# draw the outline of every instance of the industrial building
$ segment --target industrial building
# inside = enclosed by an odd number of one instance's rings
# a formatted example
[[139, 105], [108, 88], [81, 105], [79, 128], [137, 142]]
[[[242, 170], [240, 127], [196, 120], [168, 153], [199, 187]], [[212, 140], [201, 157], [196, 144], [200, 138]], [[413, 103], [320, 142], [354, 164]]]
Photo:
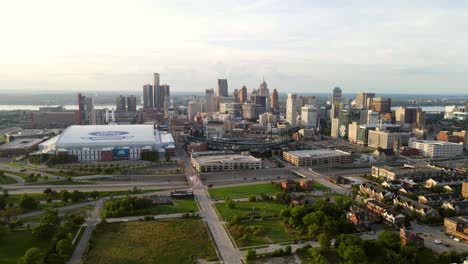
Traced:
[[410, 142], [410, 147], [413, 148], [418, 149], [419, 153], [423, 156], [432, 158], [445, 157], [450, 157], [461, 156], [463, 153], [463, 144], [434, 140], [415, 140]]
[[261, 169], [262, 165], [261, 159], [254, 157], [250, 155], [234, 154], [224, 154], [206, 155], [198, 153], [192, 153], [191, 163], [194, 168], [199, 172], [211, 172], [231, 170], [238, 170]]
[[45, 153], [64, 153], [77, 156], [79, 161], [107, 161], [125, 159], [135, 160], [140, 159], [141, 152], [148, 151], [156, 151], [160, 152], [171, 151], [174, 149], [174, 140], [171, 134], [154, 129], [153, 125], [90, 125], [86, 126], [71, 126], [65, 129], [60, 135], [40, 144], [39, 149]]
[[21, 139], [16, 139], [9, 142], [0, 146], [0, 156], [7, 156], [26, 155], [32, 152], [37, 149], [39, 144], [44, 141], [45, 138], [19, 138]]
[[283, 159], [295, 166], [315, 166], [327, 164], [337, 164], [352, 163], [353, 160], [350, 154], [346, 152], [338, 150], [326, 149], [322, 149], [318, 150], [307, 150], [291, 151], [287, 151], [283, 152]]

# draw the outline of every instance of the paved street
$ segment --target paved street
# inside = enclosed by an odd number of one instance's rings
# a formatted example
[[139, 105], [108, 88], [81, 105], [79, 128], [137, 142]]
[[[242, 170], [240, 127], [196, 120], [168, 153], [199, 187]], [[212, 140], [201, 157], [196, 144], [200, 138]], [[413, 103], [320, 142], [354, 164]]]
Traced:
[[99, 217], [103, 208], [104, 204], [104, 199], [99, 199], [94, 210], [91, 217], [86, 221], [87, 226], [78, 244], [75, 249], [69, 262], [69, 264], [79, 264], [81, 261], [86, 251], [93, 232], [96, 226], [99, 222]]
[[[413, 231], [419, 234], [423, 237], [425, 242], [425, 246], [439, 253], [453, 250], [459, 252], [468, 252], [468, 244], [462, 241], [458, 242], [446, 236], [444, 232], [442, 227], [434, 227], [425, 225], [421, 225], [415, 222], [411, 222], [412, 231]], [[442, 241], [445, 244], [449, 245], [451, 247], [446, 247], [441, 244], [436, 244], [433, 242], [437, 239]]]
[[179, 146], [177, 152], [180, 159], [184, 161], [185, 167], [185, 172], [190, 185], [193, 187], [195, 198], [199, 205], [200, 209], [200, 215], [206, 223], [213, 238], [221, 258], [224, 263], [234, 264], [241, 263], [241, 259], [243, 256], [242, 252], [235, 248], [215, 211], [213, 201], [208, 196], [206, 190], [197, 173], [192, 167], [190, 163], [190, 159], [185, 151]]

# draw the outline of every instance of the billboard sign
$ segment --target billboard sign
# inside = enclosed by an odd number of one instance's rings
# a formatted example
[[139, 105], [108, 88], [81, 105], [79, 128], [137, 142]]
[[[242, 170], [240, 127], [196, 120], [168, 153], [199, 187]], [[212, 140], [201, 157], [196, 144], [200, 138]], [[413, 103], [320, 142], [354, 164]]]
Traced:
[[129, 157], [130, 153], [129, 154], [129, 149], [114, 149], [113, 152], [113, 156], [119, 158], [124, 158]]
[[101, 140], [120, 140], [133, 138], [133, 136], [128, 136], [129, 132], [121, 131], [100, 131], [98, 132], [92, 132], [88, 133], [89, 137], [83, 137], [83, 139], [89, 139], [94, 141]]

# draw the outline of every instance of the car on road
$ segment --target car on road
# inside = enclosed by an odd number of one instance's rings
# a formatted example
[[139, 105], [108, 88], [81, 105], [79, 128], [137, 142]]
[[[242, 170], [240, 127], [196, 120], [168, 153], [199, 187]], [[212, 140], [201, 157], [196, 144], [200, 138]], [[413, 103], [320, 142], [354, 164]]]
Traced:
[[213, 187], [213, 184], [209, 184], [208, 187], [209, 188]]
[[22, 169], [22, 170], [19, 171], [21, 172], [26, 172], [27, 170], [26, 169]]
[[436, 244], [442, 244], [442, 241], [438, 239], [435, 239], [434, 242]]
[[460, 240], [460, 239], [456, 237], [452, 239], [456, 241], [459, 242]]

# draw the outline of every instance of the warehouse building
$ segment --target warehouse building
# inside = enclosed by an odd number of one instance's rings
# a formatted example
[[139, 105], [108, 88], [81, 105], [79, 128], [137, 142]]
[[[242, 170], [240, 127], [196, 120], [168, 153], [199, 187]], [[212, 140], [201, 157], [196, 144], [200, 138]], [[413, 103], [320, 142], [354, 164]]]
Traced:
[[34, 151], [38, 148], [38, 145], [46, 139], [40, 138], [23, 138], [14, 140], [2, 145], [0, 145], [0, 156], [11, 156], [26, 155]]
[[317, 166], [327, 164], [339, 164], [352, 163], [353, 159], [349, 153], [343, 151], [330, 149], [321, 149], [319, 150], [307, 150], [291, 151], [287, 151], [283, 152], [283, 159], [295, 166]]
[[65, 153], [71, 155], [77, 156], [79, 161], [107, 161], [127, 159], [134, 160], [139, 160], [143, 151], [153, 151], [162, 152], [174, 150], [174, 140], [171, 134], [154, 129], [154, 125], [96, 125], [80, 126], [76, 125], [66, 128], [60, 135], [45, 142], [38, 147], [43, 153], [50, 152], [58, 154]]
[[197, 153], [193, 153], [191, 160], [192, 166], [199, 172], [213, 172], [231, 170], [243, 170], [262, 169], [262, 164], [261, 159], [254, 157], [250, 155], [236, 154], [227, 154], [205, 155], [201, 155]]

